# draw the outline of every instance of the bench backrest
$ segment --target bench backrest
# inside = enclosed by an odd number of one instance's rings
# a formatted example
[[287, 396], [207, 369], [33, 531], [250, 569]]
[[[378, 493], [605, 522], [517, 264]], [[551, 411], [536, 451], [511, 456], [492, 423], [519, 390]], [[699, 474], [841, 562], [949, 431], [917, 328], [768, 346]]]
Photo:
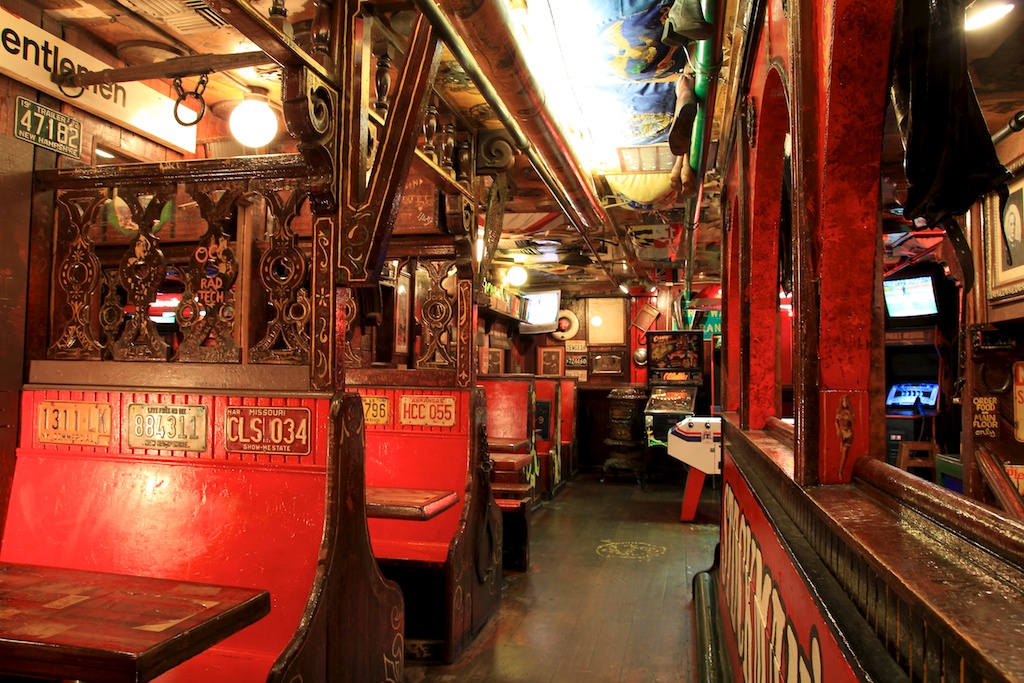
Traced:
[[[271, 665], [297, 632], [313, 586], [318, 584], [318, 557], [324, 540], [331, 402], [327, 397], [266, 398], [133, 392], [29, 390], [23, 391], [21, 435], [0, 560], [269, 589], [273, 606], [269, 615], [196, 658], [218, 651], [240, 659], [255, 680], [265, 680]], [[159, 450], [145, 446], [161, 444], [183, 450]], [[235, 674], [223, 680], [243, 680]]]
[[469, 489], [472, 483], [469, 470], [473, 440], [470, 431], [471, 420], [471, 392], [465, 389], [383, 388], [353, 387], [363, 398], [366, 423], [366, 486], [374, 486], [453, 491], [459, 495], [459, 502], [430, 520], [422, 521], [370, 518], [368, 524], [374, 553], [378, 558], [418, 560], [442, 563], [446, 561], [450, 545], [459, 527]]
[[513, 441], [528, 440], [531, 446], [534, 445], [534, 433], [535, 379], [531, 376], [504, 376], [500, 377], [479, 377], [477, 384], [485, 388], [487, 408], [487, 431], [489, 439]]

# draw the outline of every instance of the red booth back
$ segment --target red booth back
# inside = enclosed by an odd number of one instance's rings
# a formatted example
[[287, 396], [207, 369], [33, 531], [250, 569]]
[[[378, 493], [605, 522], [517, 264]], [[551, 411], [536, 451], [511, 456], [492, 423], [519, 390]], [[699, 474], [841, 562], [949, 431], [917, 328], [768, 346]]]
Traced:
[[529, 439], [530, 422], [529, 417], [531, 392], [534, 382], [533, 378], [500, 377], [502, 378], [479, 378], [477, 383], [485, 388], [487, 407], [487, 430], [488, 438], [501, 440], [518, 441]]
[[371, 518], [368, 522], [372, 546], [377, 557], [445, 562], [451, 542], [457, 532], [470, 480], [469, 467], [472, 438], [469, 432], [471, 403], [469, 390], [354, 387], [364, 399], [366, 446], [366, 481], [369, 486], [455, 491], [459, 496], [459, 502], [430, 520], [420, 521]]
[[[295, 631], [313, 582], [323, 530], [329, 400], [325, 398], [266, 399], [153, 393], [38, 391], [23, 392], [21, 436], [0, 560], [269, 589], [273, 606], [269, 615], [216, 647], [279, 654]], [[227, 452], [221, 417], [229, 406], [291, 407], [290, 415], [307, 415], [308, 456]], [[206, 448], [200, 452], [168, 452], [128, 447], [130, 403], [206, 406]], [[97, 404], [111, 423], [109, 445], [93, 446], [40, 443], [38, 435], [47, 433], [41, 421], [53, 418], [71, 402]]]

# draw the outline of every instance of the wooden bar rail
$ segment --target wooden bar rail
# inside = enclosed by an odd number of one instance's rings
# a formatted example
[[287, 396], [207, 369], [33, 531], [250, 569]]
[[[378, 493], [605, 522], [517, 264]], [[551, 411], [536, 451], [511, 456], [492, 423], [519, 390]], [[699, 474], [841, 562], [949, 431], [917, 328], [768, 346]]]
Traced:
[[88, 681], [92, 683], [145, 683], [267, 615], [272, 607], [268, 591], [115, 574], [0, 562], [0, 673]]

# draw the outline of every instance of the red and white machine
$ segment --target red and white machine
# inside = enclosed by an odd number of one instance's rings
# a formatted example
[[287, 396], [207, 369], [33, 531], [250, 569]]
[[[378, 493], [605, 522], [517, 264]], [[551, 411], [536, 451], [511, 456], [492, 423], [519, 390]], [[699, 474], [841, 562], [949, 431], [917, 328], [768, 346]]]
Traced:
[[689, 466], [682, 506], [681, 521], [693, 521], [702, 488], [707, 475], [716, 475], [721, 473], [722, 448], [721, 418], [691, 416], [674, 424], [668, 435], [668, 452], [670, 456]]

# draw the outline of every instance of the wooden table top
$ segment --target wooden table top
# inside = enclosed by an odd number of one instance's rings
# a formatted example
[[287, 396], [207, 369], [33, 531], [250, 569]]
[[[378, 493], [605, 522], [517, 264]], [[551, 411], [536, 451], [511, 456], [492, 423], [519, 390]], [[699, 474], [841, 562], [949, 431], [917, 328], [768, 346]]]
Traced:
[[366, 486], [366, 509], [368, 517], [425, 521], [434, 517], [457, 503], [459, 499], [458, 493], [451, 491]]
[[146, 682], [270, 613], [270, 599], [268, 591], [116, 574], [18, 564], [0, 563], [0, 672], [63, 679], [78, 679], [92, 683]]
[[513, 453], [491, 452], [490, 457], [493, 462], [493, 468], [497, 471], [517, 471], [528, 467], [532, 462], [532, 454], [528, 452], [526, 453]]

